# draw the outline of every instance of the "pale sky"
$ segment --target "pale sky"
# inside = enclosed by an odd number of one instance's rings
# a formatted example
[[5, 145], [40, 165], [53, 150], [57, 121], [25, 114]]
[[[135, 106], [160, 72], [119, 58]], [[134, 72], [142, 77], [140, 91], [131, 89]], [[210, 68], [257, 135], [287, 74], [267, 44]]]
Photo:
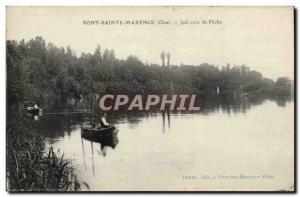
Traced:
[[[14, 39], [19, 41], [23, 38], [27, 41], [37, 36], [42, 36], [45, 40], [59, 46], [71, 46], [78, 56], [83, 52], [92, 54], [99, 43], [103, 52], [105, 48], [114, 49], [117, 58], [124, 59], [129, 55], [134, 55], [144, 62], [161, 64], [160, 55], [162, 50], [171, 53], [171, 64], [176, 65], [184, 64], [193, 65], [199, 65], [206, 62], [221, 67], [229, 63], [233, 65], [245, 65], [260, 72], [266, 77], [275, 79], [281, 76], [287, 76], [292, 79], [294, 74], [294, 46], [293, 7], [287, 7], [7, 7], [7, 39]], [[170, 21], [172, 25], [83, 25], [83, 20], [154, 20], [155, 24], [159, 20]], [[188, 21], [219, 20], [223, 24], [196, 24], [180, 25], [181, 20]]]

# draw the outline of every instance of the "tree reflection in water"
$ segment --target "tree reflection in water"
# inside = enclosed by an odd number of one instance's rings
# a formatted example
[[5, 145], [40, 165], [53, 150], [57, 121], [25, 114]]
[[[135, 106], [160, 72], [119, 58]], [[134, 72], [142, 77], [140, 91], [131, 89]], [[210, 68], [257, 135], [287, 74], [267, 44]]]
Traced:
[[100, 152], [98, 152], [100, 156], [106, 157], [107, 153], [107, 148], [109, 147], [113, 149], [115, 149], [117, 145], [119, 142], [117, 135], [110, 135], [112, 136], [107, 136], [102, 138], [94, 139], [90, 139], [82, 137], [81, 136], [82, 146], [83, 155], [85, 170], [87, 170], [86, 164], [86, 160], [84, 144], [83, 141], [86, 140], [90, 142], [91, 149], [92, 167], [93, 175], [95, 175], [95, 171], [94, 156], [94, 144], [99, 144], [100, 148]]
[[[106, 173], [103, 169], [114, 168], [114, 172], [121, 168], [118, 161], [132, 161], [139, 162], [135, 159], [137, 155], [143, 157], [144, 153], [150, 154], [153, 148], [154, 153], [159, 155], [157, 157], [164, 158], [169, 147], [167, 145], [172, 146], [173, 140], [180, 142], [184, 133], [188, 132], [181, 124], [181, 120], [186, 124], [194, 124], [195, 128], [208, 128], [198, 120], [203, 120], [210, 116], [210, 128], [214, 128], [216, 118], [223, 117], [223, 121], [227, 121], [226, 117], [236, 115], [240, 117], [250, 113], [250, 108], [255, 109], [254, 106], [272, 103], [272, 106], [284, 107], [287, 102], [291, 102], [291, 99], [277, 99], [270, 102], [263, 98], [250, 96], [248, 99], [230, 98], [204, 99], [199, 101], [197, 105], [201, 107], [201, 110], [196, 112], [182, 111], [164, 111], [142, 112], [111, 112], [107, 113], [108, 122], [117, 126], [120, 130], [118, 136], [96, 140], [85, 139], [81, 138], [80, 131], [84, 124], [90, 124], [90, 115], [77, 114], [61, 115], [45, 115], [41, 116], [39, 121], [36, 121], [38, 131], [47, 138], [47, 147], [51, 146], [66, 151], [66, 158], [74, 160], [76, 167], [82, 173], [81, 176], [92, 182], [101, 177]], [[210, 131], [206, 131], [196, 132], [195, 130], [189, 132], [198, 136], [197, 140], [201, 140], [203, 135], [210, 135]], [[196, 140], [192, 140], [193, 147], [197, 148], [197, 143], [193, 144]], [[227, 119], [234, 122], [234, 118]], [[166, 144], [157, 142], [167, 142]], [[127, 158], [127, 154], [132, 157]], [[162, 149], [162, 155], [159, 154]], [[236, 122], [239, 123], [239, 118]], [[137, 146], [140, 149], [136, 150]]]
[[[251, 97], [251, 96], [247, 99], [243, 98], [231, 97], [222, 97], [202, 99], [197, 100], [195, 104], [196, 106], [200, 106], [200, 111], [155, 111], [148, 112], [132, 111], [115, 111], [109, 112], [107, 118], [109, 123], [118, 125], [120, 123], [127, 122], [132, 130], [136, 125], [146, 117], [153, 116], [162, 116], [162, 132], [166, 132], [166, 124], [165, 120], [167, 115], [167, 119], [168, 129], [171, 125], [171, 119], [170, 114], [174, 115], [199, 113], [201, 115], [208, 115], [212, 113], [217, 113], [221, 110], [229, 115], [239, 113], [246, 113], [251, 107], [262, 104], [263, 102], [267, 100], [265, 97], [258, 97], [260, 96]], [[83, 123], [84, 124], [89, 124], [90, 120], [90, 116], [82, 114], [56, 114], [47, 115], [47, 111], [44, 115], [39, 118], [36, 125], [36, 129], [40, 134], [49, 139], [51, 144], [51, 140], [67, 135], [69, 136], [73, 129], [77, 127], [81, 127]], [[289, 97], [285, 97], [281, 98], [273, 98], [269, 100], [275, 100], [278, 106], [283, 107], [285, 106], [287, 102], [291, 102], [293, 98]], [[106, 140], [104, 143], [110, 142]]]

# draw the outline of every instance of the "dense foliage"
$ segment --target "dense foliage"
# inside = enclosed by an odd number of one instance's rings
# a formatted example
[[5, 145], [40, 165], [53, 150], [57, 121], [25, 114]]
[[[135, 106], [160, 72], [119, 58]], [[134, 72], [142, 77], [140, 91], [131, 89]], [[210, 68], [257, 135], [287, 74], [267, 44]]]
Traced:
[[[74, 178], [73, 168], [69, 162], [56, 154], [50, 149], [49, 153], [44, 153], [43, 140], [33, 132], [32, 127], [27, 125], [29, 121], [22, 114], [26, 103], [36, 103], [44, 109], [59, 104], [63, 105], [70, 99], [89, 99], [96, 93], [102, 95], [106, 93], [117, 94], [196, 94], [205, 97], [220, 97], [224, 98], [228, 96], [241, 97], [246, 94], [253, 96], [257, 95], [271, 97], [292, 96], [293, 82], [283, 76], [275, 81], [265, 78], [258, 72], [250, 69], [244, 65], [240, 66], [232, 66], [228, 64], [222, 67], [211, 65], [206, 63], [196, 66], [183, 65], [179, 66], [170, 65], [170, 53], [159, 54], [162, 59], [163, 66], [155, 64], [148, 65], [143, 63], [136, 57], [130, 56], [125, 60], [116, 59], [114, 50], [105, 49], [102, 54], [99, 44], [92, 55], [84, 53], [77, 57], [71, 47], [60, 48], [44, 41], [40, 36], [27, 42], [7, 41], [7, 147], [7, 168], [8, 190], [77, 190], [80, 186]], [[167, 61], [165, 66], [165, 57]]]
[[98, 93], [102, 94], [106, 93], [147, 94], [151, 93], [156, 94], [181, 93], [202, 95], [203, 97], [215, 95], [218, 86], [221, 94], [242, 94], [247, 92], [247, 94], [286, 95], [291, 95], [292, 83], [289, 79], [284, 77], [280, 78], [275, 82], [273, 80], [265, 78], [259, 72], [252, 70], [244, 65], [240, 66], [232, 66], [229, 64], [220, 68], [216, 66], [205, 63], [198, 66], [190, 66], [186, 65], [176, 66], [161, 66], [154, 64], [148, 65], [143, 63], [134, 56], [130, 56], [125, 60], [116, 59], [114, 51], [105, 49], [102, 55], [99, 44], [93, 54], [82, 53], [78, 58], [70, 47], [64, 48], [57, 47], [50, 43], [47, 44], [41, 37], [37, 37], [27, 42], [23, 40], [19, 43], [15, 41], [7, 41], [7, 80], [8, 102], [16, 104], [22, 101], [31, 101], [39, 104], [45, 107], [50, 106], [56, 103], [64, 103], [68, 99], [72, 98], [79, 99], [87, 96], [93, 93]]
[[[44, 70], [43, 61], [32, 54], [43, 55], [43, 51], [39, 51], [38, 47], [33, 51], [23, 47], [24, 43], [17, 44], [15, 41], [7, 41], [7, 117], [6, 126], [7, 130], [6, 155], [7, 190], [12, 191], [75, 191], [89, 188], [87, 183], [77, 180], [71, 161], [64, 158], [62, 153], [54, 152], [51, 147], [47, 152], [44, 145], [44, 138], [37, 134], [35, 130], [33, 118], [24, 113], [22, 109], [29, 102], [45, 103], [57, 97], [50, 98], [56, 93], [57, 89], [50, 86], [53, 79], [48, 71]], [[32, 44], [36, 46], [39, 42]]]
[[51, 147], [45, 154], [44, 149], [44, 141], [42, 137], [36, 134], [33, 125], [33, 121], [29, 119], [16, 117], [14, 122], [8, 120], [7, 131], [7, 152], [6, 150], [7, 158], [7, 189], [10, 191], [77, 191], [83, 189], [90, 189], [87, 183], [79, 181], [76, 176], [71, 162], [63, 157], [63, 153], [56, 152], [55, 153]]

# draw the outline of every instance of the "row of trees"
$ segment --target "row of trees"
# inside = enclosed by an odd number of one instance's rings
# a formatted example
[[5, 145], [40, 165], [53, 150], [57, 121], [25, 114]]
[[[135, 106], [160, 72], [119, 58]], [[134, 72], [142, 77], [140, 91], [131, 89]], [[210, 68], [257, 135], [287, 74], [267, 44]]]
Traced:
[[[229, 65], [221, 67], [216, 66], [205, 63], [198, 66], [192, 66], [186, 65], [180, 66], [162, 67], [156, 64], [146, 65], [142, 63], [139, 59], [133, 56], [129, 56], [126, 60], [117, 59], [113, 50], [104, 49], [103, 55], [99, 44], [93, 54], [82, 53], [78, 58], [70, 47], [64, 48], [55, 46], [50, 43], [47, 44], [40, 36], [27, 42], [7, 41], [7, 95], [8, 107], [13, 109], [21, 106], [26, 102], [34, 102], [45, 107], [64, 102], [71, 98], [79, 99], [84, 98], [94, 93], [105, 94], [105, 93], [120, 94], [188, 94], [196, 94], [204, 97], [215, 96], [217, 87], [220, 91], [220, 95], [228, 95], [232, 94], [239, 95], [244, 93], [266, 95], [270, 96], [279, 95], [291, 95], [292, 87], [292, 82], [287, 78], [280, 78], [276, 81], [263, 77], [262, 74], [245, 66], [233, 66]], [[166, 57], [170, 60], [170, 55]]]

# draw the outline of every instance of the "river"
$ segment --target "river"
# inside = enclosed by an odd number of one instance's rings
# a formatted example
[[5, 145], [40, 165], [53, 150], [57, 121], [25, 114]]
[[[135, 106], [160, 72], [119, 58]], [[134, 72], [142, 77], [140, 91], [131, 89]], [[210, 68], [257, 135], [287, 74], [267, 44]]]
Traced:
[[119, 130], [117, 138], [110, 142], [97, 143], [81, 138], [81, 126], [89, 123], [89, 116], [80, 114], [68, 115], [50, 115], [44, 114], [39, 121], [41, 133], [46, 139], [46, 147], [52, 146], [55, 150], [64, 153], [64, 157], [72, 161], [79, 179], [88, 183], [92, 191], [99, 191], [114, 190], [118, 191], [143, 190], [168, 190], [172, 191], [179, 190], [275, 190], [292, 189], [294, 176], [294, 140], [294, 114], [294, 101], [287, 101], [260, 100], [256, 102], [247, 101], [227, 103], [211, 103], [202, 108], [199, 113], [177, 112], [164, 113], [160, 112], [128, 112], [108, 113], [108, 121], [113, 123]]

